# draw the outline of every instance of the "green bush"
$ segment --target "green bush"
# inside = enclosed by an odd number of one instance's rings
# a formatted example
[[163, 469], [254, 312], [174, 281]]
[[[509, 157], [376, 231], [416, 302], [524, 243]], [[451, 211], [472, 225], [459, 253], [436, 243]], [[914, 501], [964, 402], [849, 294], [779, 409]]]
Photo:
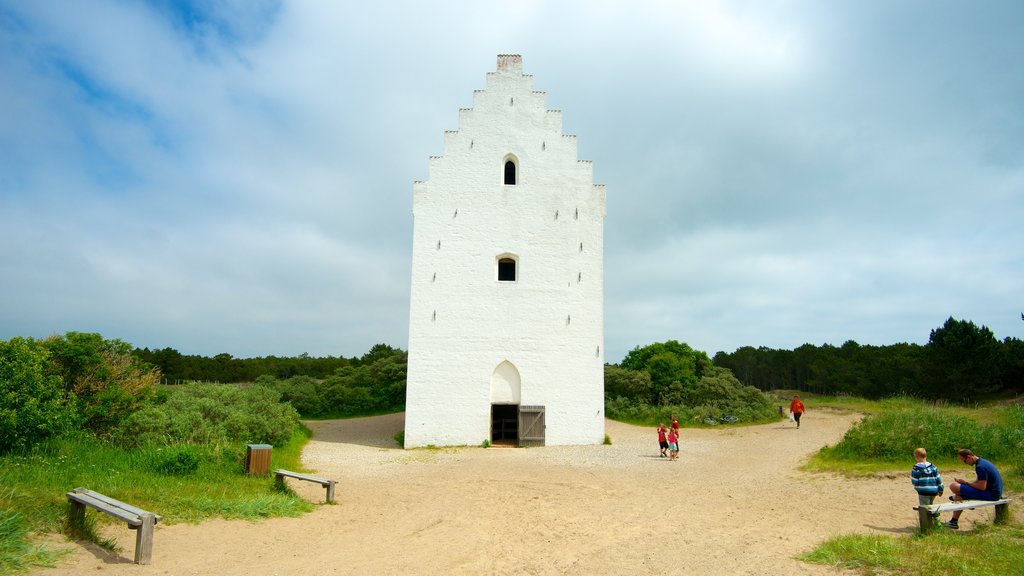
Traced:
[[405, 352], [382, 345], [376, 345], [356, 363], [337, 369], [333, 375], [321, 380], [305, 376], [296, 376], [283, 380], [264, 375], [256, 379], [256, 385], [277, 390], [284, 401], [288, 402], [304, 417], [343, 417], [376, 414], [403, 410], [405, 401], [407, 356]]
[[[699, 425], [708, 416], [721, 417], [727, 415], [735, 416], [739, 422], [755, 422], [770, 421], [777, 418], [777, 410], [771, 397], [750, 386], [743, 386], [728, 369], [713, 367], [704, 367], [704, 374], [694, 385], [686, 386], [676, 382], [667, 387], [662, 397], [672, 401], [656, 405], [622, 396], [606, 400], [606, 413], [609, 418], [640, 425], [655, 425], [667, 421], [673, 414], [681, 421]], [[624, 369], [617, 369], [611, 372], [621, 380], [631, 380], [628, 376], [620, 374]]]
[[169, 476], [187, 476], [193, 474], [198, 470], [201, 458], [192, 450], [186, 447], [177, 447], [176, 449], [170, 450], [161, 454], [160, 458], [154, 463], [154, 468], [158, 473]]
[[127, 417], [117, 430], [115, 436], [118, 443], [125, 446], [184, 444], [266, 443], [279, 446], [286, 442], [298, 424], [298, 414], [289, 404], [281, 402], [278, 391], [262, 386], [242, 387], [230, 385], [204, 384], [188, 384], [172, 389], [163, 403], [151, 403]]
[[99, 434], [106, 434], [118, 425], [125, 416], [133, 412], [152, 396], [160, 379], [160, 373], [133, 355], [131, 345], [119, 340], [105, 340], [100, 334], [69, 332], [62, 336], [55, 336], [47, 339], [42, 343], [49, 352], [54, 371], [60, 376], [65, 390], [75, 396], [86, 429]]
[[49, 354], [40, 342], [31, 339], [13, 338], [8, 341], [0, 341], [0, 453], [26, 447], [47, 437], [60, 434], [72, 428], [78, 421], [78, 415], [73, 397], [64, 392], [60, 378], [51, 372]]

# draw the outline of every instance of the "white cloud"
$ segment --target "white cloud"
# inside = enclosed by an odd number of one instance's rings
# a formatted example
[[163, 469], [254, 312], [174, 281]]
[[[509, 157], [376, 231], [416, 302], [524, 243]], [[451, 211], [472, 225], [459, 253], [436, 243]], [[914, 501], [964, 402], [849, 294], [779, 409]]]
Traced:
[[634, 346], [672, 338], [712, 353], [745, 345], [787, 347], [810, 343], [921, 341], [950, 314], [990, 326], [999, 337], [1024, 335], [1020, 325], [1024, 196], [1023, 75], [1015, 74], [1021, 9], [1014, 5], [920, 7], [727, 2], [518, 4], [386, 2], [376, 6], [224, 1], [174, 12], [176, 4], [40, 3], [0, 7], [0, 338], [74, 330], [96, 331], [146, 347], [170, 346], [188, 353], [359, 355], [376, 342], [406, 346], [411, 228], [411, 181], [427, 177], [427, 156], [442, 152], [443, 130], [457, 128], [458, 108], [470, 105], [498, 53], [519, 52], [550, 107], [564, 109], [565, 131], [579, 135], [580, 157], [593, 160], [597, 181], [609, 185], [606, 236], [606, 351], [613, 362]]

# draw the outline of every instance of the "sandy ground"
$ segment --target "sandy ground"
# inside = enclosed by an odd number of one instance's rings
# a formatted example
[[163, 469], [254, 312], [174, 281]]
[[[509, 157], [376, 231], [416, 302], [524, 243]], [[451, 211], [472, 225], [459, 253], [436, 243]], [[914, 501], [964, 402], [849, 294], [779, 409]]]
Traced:
[[[116, 555], [87, 543], [70, 543], [73, 551], [57, 569], [37, 570], [38, 575], [125, 574], [219, 575], [534, 574], [678, 574], [737, 575], [840, 574], [835, 569], [803, 563], [793, 558], [831, 535], [846, 533], [911, 534], [916, 524], [916, 496], [907, 477], [854, 480], [797, 470], [819, 447], [837, 442], [857, 416], [814, 410], [805, 416], [801, 430], [790, 422], [748, 427], [684, 431], [680, 461], [659, 458], [654, 430], [607, 421], [612, 446], [415, 450], [398, 450], [391, 437], [403, 427], [403, 415], [308, 423], [315, 435], [303, 454], [304, 464], [319, 475], [337, 479], [337, 505], [323, 505], [301, 518], [278, 518], [258, 522], [214, 520], [198, 524], [161, 524], [155, 532], [153, 564], [133, 565], [134, 534], [121, 524], [104, 527], [104, 535], [116, 538], [124, 550]], [[314, 483], [289, 481], [295, 491], [314, 502], [324, 502], [324, 489]], [[962, 530], [975, 521], [991, 522], [991, 514], [974, 510], [963, 515]]]

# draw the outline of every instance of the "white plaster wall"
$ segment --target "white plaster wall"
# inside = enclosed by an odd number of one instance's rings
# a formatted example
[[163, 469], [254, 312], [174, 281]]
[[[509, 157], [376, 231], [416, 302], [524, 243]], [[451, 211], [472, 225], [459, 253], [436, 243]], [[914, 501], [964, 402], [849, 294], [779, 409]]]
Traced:
[[[577, 160], [576, 137], [562, 134], [561, 112], [546, 110], [545, 93], [532, 91], [532, 76], [523, 75], [519, 56], [499, 56], [497, 72], [488, 73], [486, 89], [474, 92], [473, 108], [460, 110], [458, 131], [445, 132], [444, 155], [430, 158], [428, 181], [413, 184], [414, 229], [405, 446], [478, 444], [490, 437], [491, 375], [504, 360], [513, 364], [521, 379], [521, 405], [545, 405], [547, 445], [600, 443], [604, 436], [603, 377], [603, 229], [605, 210], [605, 187], [593, 185], [591, 163]], [[517, 282], [497, 282], [497, 256], [512, 253], [518, 258]], [[518, 180], [515, 186], [503, 185], [504, 160], [510, 153], [518, 159]]]

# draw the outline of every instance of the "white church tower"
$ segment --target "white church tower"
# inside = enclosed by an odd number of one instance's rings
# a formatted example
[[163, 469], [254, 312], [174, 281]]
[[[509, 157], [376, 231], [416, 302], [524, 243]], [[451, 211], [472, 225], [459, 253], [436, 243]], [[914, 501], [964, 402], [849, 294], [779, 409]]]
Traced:
[[520, 55], [498, 55], [497, 71], [487, 74], [486, 89], [475, 91], [472, 108], [459, 110], [459, 130], [445, 132], [444, 155], [430, 158], [428, 180], [413, 185], [414, 227], [405, 437], [405, 448], [433, 445], [478, 445], [485, 441], [523, 445], [596, 444], [604, 440], [603, 356], [603, 227], [605, 215], [605, 186], [593, 184], [592, 162], [577, 160], [576, 136], [563, 134], [561, 111], [546, 109], [545, 93], [533, 91], [532, 76], [523, 74]]

